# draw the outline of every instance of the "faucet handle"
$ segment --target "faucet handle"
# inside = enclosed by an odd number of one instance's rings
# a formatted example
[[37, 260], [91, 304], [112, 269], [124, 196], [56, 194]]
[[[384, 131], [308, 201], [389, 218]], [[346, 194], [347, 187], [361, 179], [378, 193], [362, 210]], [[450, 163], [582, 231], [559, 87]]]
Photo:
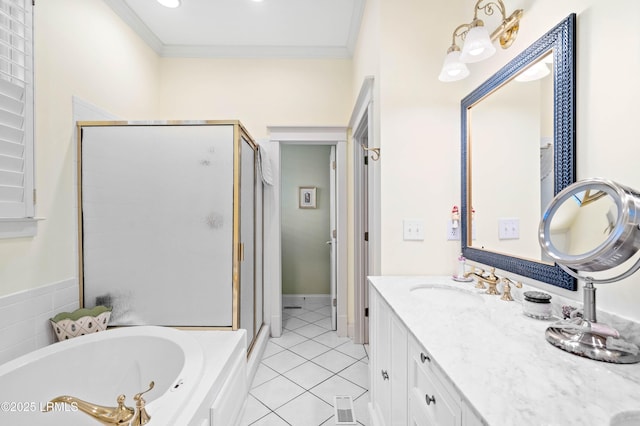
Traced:
[[146, 390], [137, 394], [135, 394], [133, 398], [136, 402], [141, 401], [144, 403], [144, 399], [142, 399], [142, 395], [146, 393], [147, 393], [153, 389], [155, 384], [154, 381], [151, 381], [149, 385], [149, 388]]
[[500, 279], [504, 283], [503, 294], [500, 300], [509, 301], [513, 301], [513, 299], [511, 295], [511, 284], [512, 284], [518, 288], [522, 288], [522, 283], [520, 282], [515, 282], [510, 279], [506, 277], [504, 277]]
[[147, 412], [145, 408], [145, 401], [142, 397], [142, 395], [150, 391], [154, 388], [154, 381], [151, 381], [147, 390], [134, 395], [133, 399], [136, 401], [136, 407], [134, 416], [130, 423], [130, 426], [141, 426], [146, 424], [150, 422], [151, 416]]

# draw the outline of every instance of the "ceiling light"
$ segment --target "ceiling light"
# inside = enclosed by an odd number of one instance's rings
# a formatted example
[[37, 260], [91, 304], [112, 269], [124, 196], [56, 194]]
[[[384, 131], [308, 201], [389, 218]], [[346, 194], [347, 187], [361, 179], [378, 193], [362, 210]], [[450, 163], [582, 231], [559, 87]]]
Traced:
[[170, 8], [176, 8], [180, 6], [181, 4], [181, 0], [157, 0], [161, 5]]
[[[508, 48], [516, 38], [519, 27], [519, 21], [523, 13], [522, 9], [517, 10], [507, 17], [506, 9], [502, 0], [489, 1], [485, 0], [477, 0], [474, 9], [474, 17], [470, 24], [461, 24], [454, 31], [452, 37], [452, 44], [449, 48], [439, 77], [440, 81], [457, 81], [469, 75], [468, 69], [463, 77], [452, 79], [443, 79], [443, 75], [446, 75], [448, 71], [445, 67], [451, 68], [452, 52], [456, 51], [460, 52], [456, 60], [461, 63], [471, 63], [483, 60], [493, 55], [496, 49], [492, 42], [498, 40], [503, 49]], [[492, 15], [497, 8], [502, 16], [502, 22], [490, 35], [482, 20], [478, 19], [478, 11], [482, 11], [488, 16]], [[461, 50], [456, 41], [457, 36], [464, 42]]]

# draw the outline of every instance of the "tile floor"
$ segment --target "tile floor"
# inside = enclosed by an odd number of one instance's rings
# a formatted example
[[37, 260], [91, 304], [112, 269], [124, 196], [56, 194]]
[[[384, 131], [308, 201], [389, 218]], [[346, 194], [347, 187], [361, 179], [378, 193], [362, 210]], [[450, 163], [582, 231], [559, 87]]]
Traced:
[[242, 425], [284, 425], [301, 426], [336, 425], [333, 404], [335, 395], [350, 395], [353, 400], [356, 420], [360, 426], [369, 424], [367, 408], [369, 392], [368, 346], [355, 344], [348, 338], [337, 336], [336, 332], [330, 330], [330, 307], [323, 304], [306, 304], [303, 308], [294, 309], [285, 307], [283, 314], [283, 332], [281, 338], [270, 338], [251, 386]]

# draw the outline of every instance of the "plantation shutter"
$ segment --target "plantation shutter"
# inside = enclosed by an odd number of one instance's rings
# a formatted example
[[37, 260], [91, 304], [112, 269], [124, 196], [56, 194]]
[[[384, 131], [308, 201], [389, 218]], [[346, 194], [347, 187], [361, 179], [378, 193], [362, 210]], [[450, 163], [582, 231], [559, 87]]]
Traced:
[[22, 218], [34, 216], [33, 175], [33, 33], [32, 0], [0, 0], [0, 218]]

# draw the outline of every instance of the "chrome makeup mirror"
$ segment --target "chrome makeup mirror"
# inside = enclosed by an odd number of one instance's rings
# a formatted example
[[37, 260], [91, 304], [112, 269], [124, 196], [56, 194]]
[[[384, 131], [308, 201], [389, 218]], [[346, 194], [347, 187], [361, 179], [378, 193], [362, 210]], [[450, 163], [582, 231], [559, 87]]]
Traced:
[[[553, 196], [575, 181], [575, 14], [571, 14], [534, 43], [525, 49], [506, 65], [462, 100], [461, 105], [461, 253], [469, 260], [570, 290], [576, 290], [576, 280], [556, 265], [541, 251], [537, 241], [537, 232], [540, 215]], [[501, 222], [515, 217], [519, 231], [516, 237], [500, 235]], [[550, 75], [540, 80], [524, 82], [519, 80], [530, 80], [530, 72], [540, 66], [545, 68]]]
[[[570, 275], [585, 282], [584, 291], [583, 317], [555, 323], [546, 330], [546, 339], [552, 344], [566, 351], [593, 359], [615, 363], [640, 363], [640, 348], [636, 345], [621, 339], [617, 331], [607, 325], [598, 323], [596, 317], [596, 289], [593, 285], [616, 282], [629, 276], [640, 269], [640, 257], [632, 264], [626, 265], [640, 248], [640, 193], [610, 180], [593, 178], [577, 182], [564, 189], [553, 199], [543, 216], [539, 229], [539, 241], [543, 251]], [[601, 279], [581, 275], [576, 271], [593, 272], [606, 271], [622, 265], [622, 272], [616, 271], [612, 277]]]

